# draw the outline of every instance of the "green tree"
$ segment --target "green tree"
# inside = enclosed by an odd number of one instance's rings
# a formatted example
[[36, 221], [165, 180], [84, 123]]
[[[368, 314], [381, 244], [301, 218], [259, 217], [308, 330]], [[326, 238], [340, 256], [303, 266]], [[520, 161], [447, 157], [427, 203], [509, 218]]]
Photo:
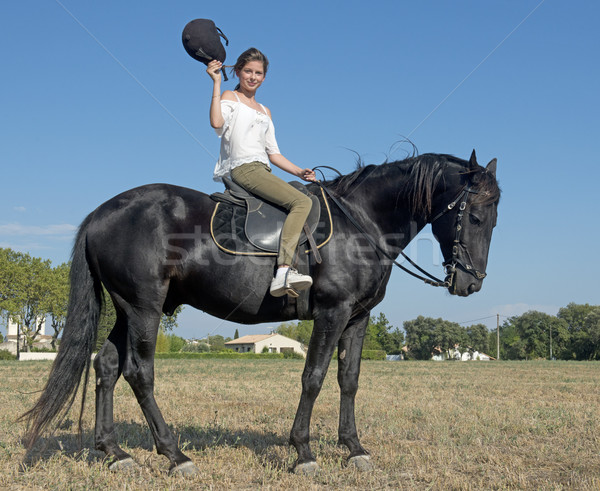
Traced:
[[570, 332], [573, 332], [583, 327], [585, 318], [595, 307], [589, 304], [581, 304], [569, 303], [566, 307], [560, 308], [558, 312], [557, 317], [564, 320], [567, 324]]
[[309, 320], [302, 320], [297, 323], [291, 322], [281, 323], [274, 331], [274, 332], [300, 342], [306, 346], [308, 346], [312, 333], [314, 322]]
[[424, 360], [431, 359], [434, 349], [440, 349], [443, 353], [457, 346], [467, 347], [468, 343], [468, 338], [466, 330], [458, 324], [440, 318], [436, 319], [420, 316], [417, 319], [404, 322], [403, 326], [406, 333], [406, 343], [409, 350], [408, 356]]
[[0, 248], [0, 312], [3, 313], [3, 317], [8, 317], [9, 310], [13, 309], [13, 304], [16, 300], [21, 279], [19, 278], [20, 272], [18, 265], [21, 254], [10, 249]]
[[0, 297], [2, 304], [1, 308], [10, 319], [18, 325], [19, 330], [25, 341], [26, 349], [30, 349], [40, 333], [45, 321], [47, 309], [51, 278], [51, 261], [32, 257], [28, 254], [16, 252], [9, 249], [2, 252], [1, 257], [2, 269], [0, 283], [2, 290]]
[[569, 355], [566, 357], [582, 360], [586, 360], [599, 359], [599, 349], [596, 340], [594, 321], [595, 315], [592, 315], [588, 320], [588, 316], [598, 310], [600, 306], [594, 306], [587, 304], [581, 304], [569, 303], [566, 307], [559, 309], [557, 317], [565, 322], [570, 338]]
[[312, 334], [314, 326], [314, 321], [310, 320], [302, 320], [298, 322], [298, 334], [296, 339], [308, 348]]
[[389, 322], [384, 313], [380, 313], [378, 317], [371, 316], [367, 326], [365, 338], [363, 345], [363, 349], [370, 350], [383, 350], [387, 353], [392, 353], [396, 354], [401, 351], [404, 341], [404, 335], [398, 328], [394, 328]]
[[96, 344], [96, 350], [99, 350], [105, 342], [116, 323], [117, 315], [111, 300], [105, 288], [103, 286], [103, 296], [104, 300], [101, 311], [97, 333]]
[[[552, 357], [562, 359], [570, 359], [572, 358], [570, 350], [571, 344], [570, 335], [568, 329], [567, 323], [563, 320], [555, 316], [551, 316], [547, 325], [549, 342], [552, 348]], [[548, 352], [548, 358], [550, 358], [550, 354]]]
[[207, 352], [211, 351], [209, 345], [203, 342], [199, 342], [201, 343], [188, 343], [184, 345], [181, 349], [182, 352]]
[[296, 339], [297, 331], [297, 323], [291, 322], [285, 322], [280, 324], [275, 328], [273, 332], [274, 332], [292, 339]]
[[51, 327], [53, 328], [52, 340], [51, 342], [54, 350], [57, 346], [57, 340], [65, 325], [69, 295], [69, 278], [70, 264], [64, 263], [50, 270], [49, 296], [48, 294], [46, 309], [49, 315]]
[[232, 339], [239, 339], [239, 333], [237, 327], [234, 334], [234, 338]]
[[183, 338], [174, 334], [169, 334], [170, 340], [170, 351], [173, 352], [180, 352], [182, 349], [187, 343], [187, 341]]
[[550, 345], [552, 337], [553, 356], [564, 357], [568, 355], [569, 335], [565, 321], [546, 313], [535, 311], [530, 311], [518, 316], [511, 317], [503, 323], [500, 331], [501, 355], [502, 359], [537, 359], [550, 357]]
[[163, 328], [159, 328], [159, 331], [157, 335], [155, 350], [156, 353], [166, 353], [170, 352], [170, 337], [164, 333]]
[[516, 360], [525, 359], [525, 348], [520, 336], [515, 325], [511, 321], [512, 318], [503, 322], [503, 323], [500, 327], [500, 358], [503, 360]]
[[477, 324], [466, 327], [467, 344], [474, 350], [481, 352], [488, 352], [489, 344], [489, 332], [487, 328], [484, 324]]
[[596, 360], [600, 359], [600, 305], [592, 309], [586, 316], [584, 319], [584, 330], [587, 332], [589, 341], [591, 346], [589, 360]]
[[456, 347], [466, 348], [469, 344], [467, 334], [465, 328], [460, 325], [460, 324], [441, 319], [437, 319], [434, 334], [434, 339], [436, 343], [436, 347], [438, 347], [445, 352]]
[[165, 353], [169, 352], [173, 353], [181, 351], [186, 344], [186, 340], [174, 334], [167, 334], [164, 328], [160, 326], [157, 336], [157, 340], [155, 350], [156, 353]]
[[432, 318], [427, 318], [423, 316], [419, 316], [415, 319], [410, 321], [405, 321], [403, 325], [406, 336], [406, 342], [408, 349], [408, 355], [416, 359], [425, 360], [431, 359], [433, 351], [436, 346], [435, 332], [436, 320]]
[[383, 348], [380, 342], [380, 326], [373, 322], [375, 318], [371, 317], [367, 325], [365, 334], [363, 342], [363, 350], [382, 350]]
[[180, 304], [175, 310], [172, 315], [168, 315], [164, 314], [161, 317], [160, 326], [166, 331], [171, 331], [175, 329], [178, 325], [177, 320], [178, 316], [182, 311], [184, 307]]
[[226, 349], [225, 343], [231, 340], [232, 339], [228, 337], [226, 338], [221, 335], [213, 335], [209, 337], [210, 351], [222, 351]]

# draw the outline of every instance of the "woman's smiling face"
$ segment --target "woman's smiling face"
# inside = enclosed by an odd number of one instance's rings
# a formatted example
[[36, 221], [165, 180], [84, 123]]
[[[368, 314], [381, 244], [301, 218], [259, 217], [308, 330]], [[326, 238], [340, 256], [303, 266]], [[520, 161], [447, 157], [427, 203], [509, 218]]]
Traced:
[[259, 61], [248, 61], [242, 69], [236, 72], [236, 74], [240, 82], [240, 88], [253, 92], [257, 90], [265, 79], [265, 72], [263, 63]]

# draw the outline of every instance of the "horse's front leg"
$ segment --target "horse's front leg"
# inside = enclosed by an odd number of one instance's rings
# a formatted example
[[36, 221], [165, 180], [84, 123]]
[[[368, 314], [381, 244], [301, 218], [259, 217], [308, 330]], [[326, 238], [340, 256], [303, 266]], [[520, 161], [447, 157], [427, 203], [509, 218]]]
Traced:
[[338, 310], [319, 316], [315, 321], [312, 335], [309, 344], [305, 366], [302, 377], [302, 393], [290, 436], [290, 444], [294, 446], [299, 454], [293, 469], [295, 473], [314, 474], [318, 469], [315, 458], [312, 453], [309, 445], [310, 433], [310, 422], [313, 408], [317, 397], [320, 392], [332, 355], [341, 332], [349, 317], [349, 313], [345, 314]]
[[357, 433], [355, 419], [355, 398], [358, 388], [358, 382], [360, 371], [361, 356], [364, 338], [369, 320], [369, 311], [351, 320], [341, 336], [338, 346], [338, 382], [340, 389], [340, 411], [338, 435], [340, 444], [346, 445], [350, 451], [348, 463], [363, 471], [372, 470], [368, 452], [361, 446]]

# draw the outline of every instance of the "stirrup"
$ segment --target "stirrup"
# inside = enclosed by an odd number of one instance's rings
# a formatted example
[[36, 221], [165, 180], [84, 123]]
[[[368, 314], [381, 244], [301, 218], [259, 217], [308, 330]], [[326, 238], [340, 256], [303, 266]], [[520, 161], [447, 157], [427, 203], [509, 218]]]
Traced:
[[[298, 298], [300, 290], [309, 289], [312, 285], [312, 280], [311, 276], [299, 274], [294, 268], [289, 268], [283, 277], [276, 277], [271, 281], [270, 292], [272, 296], [277, 297], [287, 295], [292, 298]], [[288, 277], [291, 273], [292, 277], [296, 275], [296, 282], [290, 282]]]

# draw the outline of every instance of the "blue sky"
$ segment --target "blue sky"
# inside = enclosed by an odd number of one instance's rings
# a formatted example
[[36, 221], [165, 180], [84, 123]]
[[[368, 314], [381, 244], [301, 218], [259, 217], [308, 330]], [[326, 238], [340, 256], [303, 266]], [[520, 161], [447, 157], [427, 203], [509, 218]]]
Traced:
[[[407, 135], [422, 152], [441, 152], [468, 158], [473, 147], [483, 165], [496, 156], [503, 195], [483, 291], [463, 300], [418, 282], [398, 270], [393, 273], [386, 299], [372, 313], [384, 312], [394, 327], [421, 314], [466, 323], [480, 319], [493, 328], [496, 314], [510, 316], [534, 309], [554, 314], [569, 302], [598, 304], [598, 179], [599, 97], [598, 93], [600, 38], [597, 28], [600, 4], [594, 1], [406, 1], [202, 2], [31, 0], [0, 5], [0, 52], [2, 63], [0, 83], [0, 245], [52, 260], [55, 265], [68, 260], [75, 228], [90, 211], [117, 193], [145, 183], [169, 182], [213, 193], [221, 187], [210, 178], [220, 143], [207, 123], [211, 85], [202, 65], [188, 57], [181, 44], [181, 30], [193, 18], [212, 18], [230, 39], [227, 63], [251, 45], [267, 53], [272, 64], [258, 98], [272, 110], [281, 150], [300, 166], [331, 165], [346, 173], [354, 170], [356, 151], [367, 164], [405, 156], [402, 150], [391, 150], [395, 143]], [[188, 307], [180, 317], [179, 335], [200, 338], [208, 333], [230, 336], [238, 326], [242, 335], [263, 332], [268, 326], [240, 326], [215, 319]], [[441, 259], [428, 229], [407, 250], [422, 266], [442, 275]]]

